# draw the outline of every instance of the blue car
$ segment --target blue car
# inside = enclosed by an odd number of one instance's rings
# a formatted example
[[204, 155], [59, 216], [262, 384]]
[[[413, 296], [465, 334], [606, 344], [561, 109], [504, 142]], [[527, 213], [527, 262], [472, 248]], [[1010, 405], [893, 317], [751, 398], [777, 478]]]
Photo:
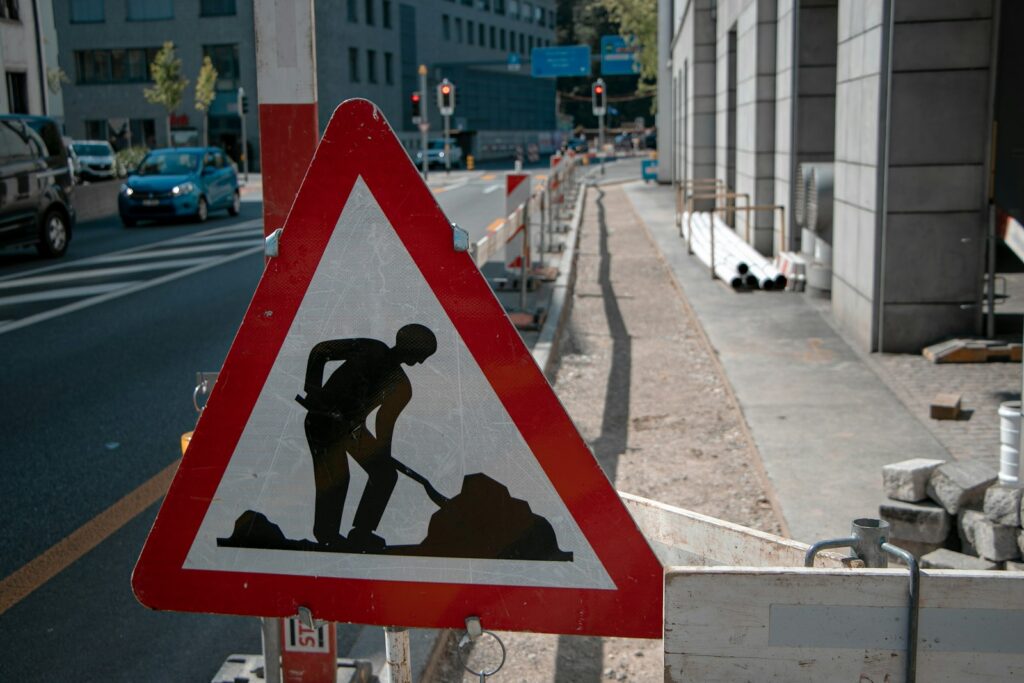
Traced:
[[226, 210], [232, 217], [240, 213], [240, 196], [237, 174], [233, 166], [221, 149], [209, 147], [159, 149], [150, 151], [135, 170], [129, 175], [118, 196], [119, 213], [123, 224], [127, 227], [135, 226], [139, 220], [189, 218], [198, 222], [205, 221], [211, 211]]

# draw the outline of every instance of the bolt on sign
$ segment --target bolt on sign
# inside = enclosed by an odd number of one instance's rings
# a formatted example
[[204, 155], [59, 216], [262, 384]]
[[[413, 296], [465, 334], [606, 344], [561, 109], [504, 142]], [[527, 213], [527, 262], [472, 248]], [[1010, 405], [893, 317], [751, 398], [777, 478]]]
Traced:
[[378, 108], [366, 100], [349, 100], [335, 110], [284, 226], [277, 257], [270, 259], [135, 569], [132, 586], [139, 601], [155, 609], [283, 617], [307, 607], [316, 619], [368, 624], [460, 628], [471, 614], [491, 629], [658, 638], [662, 622], [662, 569], [468, 253], [455, 251], [451, 226]]

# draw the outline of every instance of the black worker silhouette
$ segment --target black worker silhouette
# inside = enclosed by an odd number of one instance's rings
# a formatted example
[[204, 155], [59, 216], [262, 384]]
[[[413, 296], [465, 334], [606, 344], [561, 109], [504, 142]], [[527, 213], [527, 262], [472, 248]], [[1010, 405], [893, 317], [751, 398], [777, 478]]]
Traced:
[[[370, 550], [383, 548], [386, 542], [375, 533], [397, 482], [399, 467], [391, 452], [395, 424], [412, 397], [412, 386], [402, 366], [421, 363], [437, 351], [436, 337], [426, 326], [411, 323], [399, 329], [393, 348], [375, 339], [341, 339], [318, 343], [309, 354], [305, 382], [306, 396], [296, 398], [308, 410], [304, 427], [313, 462], [316, 493], [314, 535], [318, 543]], [[340, 536], [339, 529], [350, 479], [347, 454], [351, 456], [366, 472], [369, 478], [357, 508], [351, 531], [346, 539]], [[323, 378], [325, 364], [331, 361], [344, 361], [324, 383]], [[365, 420], [376, 409], [374, 433], [366, 429]]]
[[[295, 399], [308, 411], [303, 425], [313, 464], [315, 491], [313, 535], [316, 541], [290, 539], [263, 514], [249, 509], [237, 518], [232, 536], [218, 539], [218, 546], [290, 550], [515, 560], [572, 561], [573, 553], [559, 549], [552, 524], [532, 511], [527, 502], [513, 498], [505, 485], [481, 473], [465, 475], [461, 492], [451, 499], [444, 496], [424, 477], [396, 459], [391, 452], [396, 422], [413, 397], [413, 387], [403, 367], [424, 362], [437, 351], [437, 339], [430, 329], [417, 323], [399, 328], [394, 346], [369, 338], [328, 340], [316, 344], [308, 355], [304, 392]], [[389, 546], [377, 530], [396, 485], [399, 472], [419, 483], [439, 510], [430, 518], [425, 539], [417, 545]], [[350, 480], [349, 456], [366, 471], [368, 479], [354, 516], [352, 529], [343, 535], [340, 528]], [[324, 381], [325, 364], [341, 360], [342, 364]], [[377, 410], [372, 431], [366, 427], [367, 417]]]

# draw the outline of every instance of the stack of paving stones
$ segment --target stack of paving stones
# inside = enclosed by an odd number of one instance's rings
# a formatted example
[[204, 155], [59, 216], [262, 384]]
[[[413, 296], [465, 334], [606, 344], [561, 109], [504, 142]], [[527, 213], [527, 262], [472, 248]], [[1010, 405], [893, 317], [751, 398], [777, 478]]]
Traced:
[[999, 485], [996, 471], [978, 461], [949, 462], [938, 460], [913, 459], [883, 466], [883, 482], [885, 494], [890, 500], [880, 506], [880, 517], [891, 525], [890, 542], [909, 551], [918, 558], [922, 567], [965, 570], [996, 569], [1024, 571], [1024, 531], [1022, 527], [1022, 489]]

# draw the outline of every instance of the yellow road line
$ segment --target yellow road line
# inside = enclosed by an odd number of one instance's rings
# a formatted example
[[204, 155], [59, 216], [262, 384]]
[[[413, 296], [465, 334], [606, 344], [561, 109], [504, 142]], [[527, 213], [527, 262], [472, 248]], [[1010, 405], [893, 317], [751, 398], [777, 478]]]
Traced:
[[548, 176], [547, 174], [538, 174], [534, 176], [539, 180], [545, 180], [549, 177]]
[[180, 458], [66, 537], [0, 581], [0, 614], [4, 613], [94, 548], [137, 516], [165, 494], [179, 465]]
[[433, 194], [438, 194], [443, 193], [451, 189], [449, 186], [441, 186], [443, 187], [432, 188], [431, 190]]
[[492, 180], [496, 178], [496, 174], [490, 173], [481, 176], [480, 180]]
[[497, 218], [490, 223], [487, 227], [487, 232], [492, 233], [498, 230], [505, 221], [505, 218]]

